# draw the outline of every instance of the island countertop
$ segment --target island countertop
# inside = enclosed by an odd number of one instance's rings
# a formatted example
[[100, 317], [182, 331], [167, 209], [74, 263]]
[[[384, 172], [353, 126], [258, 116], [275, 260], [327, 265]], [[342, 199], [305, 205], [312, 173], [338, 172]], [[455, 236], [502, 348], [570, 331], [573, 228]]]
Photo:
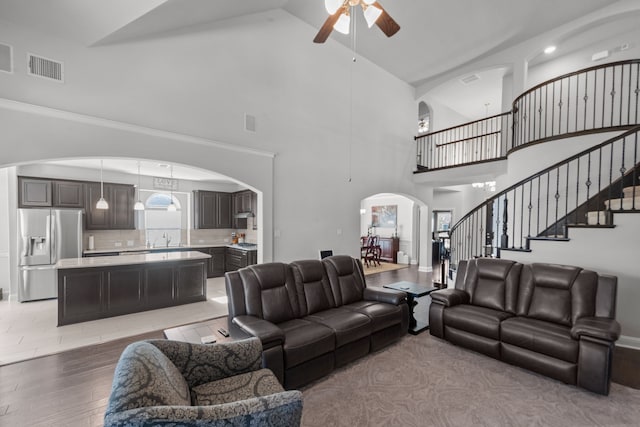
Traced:
[[120, 265], [130, 265], [182, 261], [204, 259], [211, 258], [211, 255], [196, 251], [181, 251], [177, 252], [171, 252], [151, 253], [113, 256], [98, 256], [78, 258], [68, 258], [59, 260], [56, 265], [56, 269], [92, 268], [99, 267], [108, 267]]

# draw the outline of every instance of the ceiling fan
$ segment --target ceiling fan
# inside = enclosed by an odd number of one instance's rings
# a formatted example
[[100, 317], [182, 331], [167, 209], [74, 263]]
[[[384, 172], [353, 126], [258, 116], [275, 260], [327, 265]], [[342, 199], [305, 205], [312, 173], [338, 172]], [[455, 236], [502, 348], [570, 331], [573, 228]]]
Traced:
[[388, 37], [392, 36], [401, 28], [392, 17], [386, 12], [379, 2], [372, 0], [325, 0], [325, 8], [330, 15], [325, 22], [314, 39], [314, 43], [323, 43], [327, 40], [333, 29], [345, 34], [349, 34], [351, 8], [359, 5], [362, 7], [364, 16], [367, 23], [370, 29], [375, 23], [383, 32]]

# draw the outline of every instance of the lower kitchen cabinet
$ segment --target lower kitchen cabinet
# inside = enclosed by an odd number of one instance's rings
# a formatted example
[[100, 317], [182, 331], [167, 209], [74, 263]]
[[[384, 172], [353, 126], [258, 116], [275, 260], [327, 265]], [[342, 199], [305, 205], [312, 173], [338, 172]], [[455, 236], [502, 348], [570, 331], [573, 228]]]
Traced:
[[166, 307], [206, 300], [206, 279], [208, 258], [197, 260], [165, 262], [161, 263], [125, 265], [106, 267], [92, 267], [65, 269], [58, 269], [58, 326]]
[[208, 273], [207, 277], [219, 277], [224, 276], [225, 271], [226, 249], [225, 247], [213, 247], [208, 249], [207, 253], [212, 256], [208, 261]]
[[245, 250], [226, 247], [226, 271], [235, 271], [246, 266], [253, 265], [257, 263], [257, 250]]

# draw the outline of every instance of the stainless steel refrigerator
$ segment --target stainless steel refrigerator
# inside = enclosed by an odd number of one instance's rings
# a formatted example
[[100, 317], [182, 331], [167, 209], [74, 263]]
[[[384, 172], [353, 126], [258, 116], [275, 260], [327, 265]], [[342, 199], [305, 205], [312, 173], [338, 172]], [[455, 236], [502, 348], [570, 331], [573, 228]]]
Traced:
[[55, 265], [59, 259], [82, 257], [83, 210], [69, 209], [50, 209], [18, 209], [19, 283], [18, 298], [20, 302], [52, 298], [57, 298], [57, 272]]

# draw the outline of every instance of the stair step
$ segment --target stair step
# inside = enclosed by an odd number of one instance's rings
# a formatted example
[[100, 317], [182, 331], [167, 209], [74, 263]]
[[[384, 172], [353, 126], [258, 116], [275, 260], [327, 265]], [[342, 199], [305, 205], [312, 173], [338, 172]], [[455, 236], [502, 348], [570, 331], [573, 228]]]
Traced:
[[634, 197], [634, 189], [635, 191], [635, 195], [636, 197], [640, 196], [640, 185], [635, 186], [625, 187], [623, 190], [624, 196], [625, 198], [630, 197], [628, 198]]
[[[587, 213], [587, 225], [607, 224], [608, 212], [604, 211], [591, 211]], [[598, 218], [599, 216], [599, 220], [598, 222]]]
[[604, 202], [606, 208], [612, 210], [621, 210], [640, 209], [640, 193], [638, 193], [635, 198], [631, 197], [627, 197], [623, 198], [621, 203], [621, 199], [617, 198], [612, 199]]

